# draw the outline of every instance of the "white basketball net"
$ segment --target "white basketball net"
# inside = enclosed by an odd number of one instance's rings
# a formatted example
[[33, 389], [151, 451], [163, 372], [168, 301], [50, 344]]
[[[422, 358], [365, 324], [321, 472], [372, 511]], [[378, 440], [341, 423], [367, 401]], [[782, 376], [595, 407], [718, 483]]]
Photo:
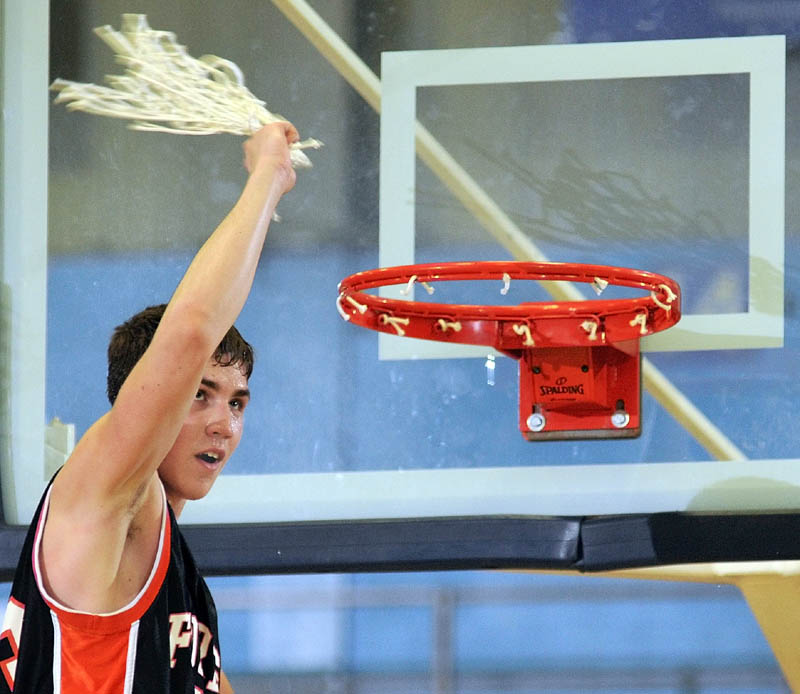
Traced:
[[[67, 109], [131, 120], [130, 128], [143, 131], [199, 135], [222, 133], [250, 135], [266, 124], [285, 119], [265, 109], [265, 102], [258, 99], [245, 87], [242, 71], [232, 62], [210, 54], [194, 59], [176, 40], [175, 33], [150, 29], [144, 14], [124, 14], [120, 32], [110, 26], [98, 27], [94, 32], [114, 50], [118, 60], [126, 69], [123, 75], [106, 76], [109, 87], [57, 79], [50, 87], [59, 93], [55, 103], [66, 103]], [[302, 149], [321, 147], [320, 141], [309, 139], [293, 144], [291, 154], [293, 166], [307, 167], [312, 165]]]

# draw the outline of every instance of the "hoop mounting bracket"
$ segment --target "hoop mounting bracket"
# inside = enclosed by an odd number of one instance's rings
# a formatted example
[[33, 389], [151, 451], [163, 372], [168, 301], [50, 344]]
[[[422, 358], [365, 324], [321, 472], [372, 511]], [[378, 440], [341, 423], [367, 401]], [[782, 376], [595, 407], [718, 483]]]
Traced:
[[519, 429], [528, 441], [564, 439], [609, 438], [634, 438], [641, 433], [640, 407], [641, 403], [640, 358], [638, 339], [614, 345], [533, 348], [523, 350], [519, 357]]

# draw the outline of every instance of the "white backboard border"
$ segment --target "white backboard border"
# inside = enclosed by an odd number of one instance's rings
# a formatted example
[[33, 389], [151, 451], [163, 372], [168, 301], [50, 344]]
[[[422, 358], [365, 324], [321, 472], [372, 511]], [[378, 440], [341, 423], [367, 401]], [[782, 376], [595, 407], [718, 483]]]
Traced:
[[[676, 328], [643, 339], [642, 351], [675, 351], [782, 347], [784, 330], [785, 36], [743, 37], [635, 42], [386, 52], [382, 56], [382, 104], [381, 108], [379, 266], [415, 264], [415, 186], [416, 88], [434, 86], [657, 77], [747, 73], [750, 79], [749, 129], [749, 282], [748, 311], [740, 313], [684, 315]], [[379, 354], [381, 359], [485, 357], [487, 348], [395, 337], [379, 333]], [[383, 287], [380, 296], [402, 299], [399, 287]]]

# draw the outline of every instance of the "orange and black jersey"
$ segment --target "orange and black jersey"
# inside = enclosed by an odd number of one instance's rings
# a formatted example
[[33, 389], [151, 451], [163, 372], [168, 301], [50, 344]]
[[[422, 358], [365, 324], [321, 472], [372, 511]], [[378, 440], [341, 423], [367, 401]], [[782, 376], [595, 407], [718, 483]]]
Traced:
[[39, 548], [47, 515], [50, 490], [48, 486], [28, 531], [16, 573], [0, 637], [0, 694], [87, 694], [203, 694], [219, 692], [220, 664], [216, 609], [209, 591], [197, 568], [164, 495], [160, 540], [156, 558], [147, 582], [137, 597], [123, 609], [110, 614], [96, 615], [70, 610], [48, 595], [43, 585], [39, 563]]

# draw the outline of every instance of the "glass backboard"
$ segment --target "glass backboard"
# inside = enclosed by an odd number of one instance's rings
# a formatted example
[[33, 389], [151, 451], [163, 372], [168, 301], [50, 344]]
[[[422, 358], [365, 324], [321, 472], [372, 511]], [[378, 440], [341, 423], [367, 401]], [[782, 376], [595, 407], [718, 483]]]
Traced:
[[[478, 6], [452, 11], [446, 3], [386, 3], [363, 13], [352, 3], [236, 2], [198, 14], [185, 3], [139, 3], [152, 27], [174, 31], [192, 55], [215, 54], [238, 63], [251, 91], [325, 145], [282, 204], [239, 327], [258, 350], [244, 441], [210, 497], [185, 509], [185, 523], [240, 523], [497, 516], [559, 517], [680, 511], [729, 512], [794, 511], [800, 482], [795, 447], [797, 325], [794, 211], [796, 27], [783, 16], [753, 18], [697, 7], [691, 23], [647, 23], [630, 8], [616, 8], [612, 20], [583, 2], [511, 3], [486, 23]], [[121, 69], [91, 29], [107, 23], [117, 28], [127, 7], [117, 1], [54, 8], [47, 77], [45, 32], [36, 29], [37, 3], [12, 12], [6, 30], [5, 100], [19, 84], [26, 117], [5, 122], [4, 175], [13, 184], [18, 162], [48, 170], [33, 187], [5, 186], [3, 274], [8, 385], [4, 415], [15, 443], [4, 443], [3, 500], [7, 523], [26, 523], [48, 475], [44, 426], [56, 417], [80, 435], [105, 409], [105, 347], [112, 328], [140, 308], [167, 299], [194, 252], [232, 205], [244, 180], [238, 139], [231, 136], [187, 137], [131, 132], [119, 121], [65, 111], [46, 94], [55, 77], [97, 83]], [[442, 345], [377, 334], [343, 322], [336, 309], [337, 283], [348, 274], [380, 266], [424, 262], [499, 260], [514, 258], [617, 265], [664, 273], [682, 285], [684, 318], [674, 329], [644, 341], [642, 435], [626, 441], [525, 441], [516, 426], [517, 363], [497, 355], [489, 378], [486, 348], [442, 350]], [[36, 78], [15, 82], [14, 38], [39, 55]], [[498, 288], [471, 283], [453, 289], [447, 301], [494, 302]], [[549, 300], [546, 285], [512, 291], [514, 301]]]

